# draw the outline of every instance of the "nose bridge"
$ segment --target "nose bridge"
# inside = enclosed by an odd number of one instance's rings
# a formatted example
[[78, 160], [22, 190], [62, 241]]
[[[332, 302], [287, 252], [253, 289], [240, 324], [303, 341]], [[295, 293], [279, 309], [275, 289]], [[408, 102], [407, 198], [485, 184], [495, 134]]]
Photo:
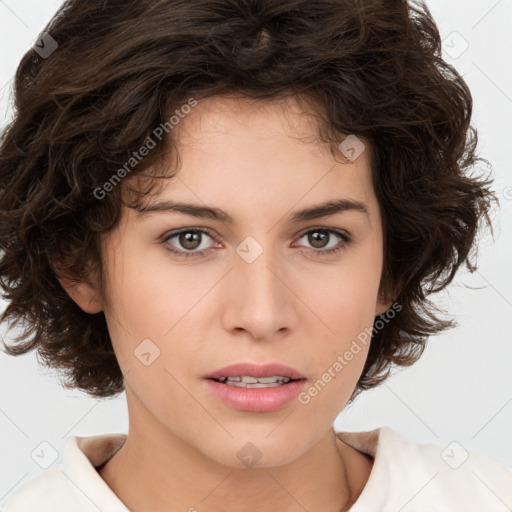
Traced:
[[280, 293], [279, 288], [283, 286], [276, 276], [277, 268], [280, 267], [279, 261], [279, 256], [273, 248], [268, 240], [260, 242], [250, 235], [240, 243], [236, 250], [238, 256], [235, 266], [235, 272], [240, 278], [243, 285], [243, 289], [256, 300], [264, 302], [269, 301], [276, 300], [275, 295]]
[[273, 249], [271, 245], [265, 246], [252, 237], [248, 237], [236, 248], [236, 255], [232, 277], [236, 291], [230, 306], [230, 317], [231, 328], [238, 327], [251, 332], [255, 337], [262, 338], [270, 336], [279, 329], [290, 326], [291, 319], [290, 312], [292, 298], [289, 291], [285, 285], [286, 278], [279, 253]]

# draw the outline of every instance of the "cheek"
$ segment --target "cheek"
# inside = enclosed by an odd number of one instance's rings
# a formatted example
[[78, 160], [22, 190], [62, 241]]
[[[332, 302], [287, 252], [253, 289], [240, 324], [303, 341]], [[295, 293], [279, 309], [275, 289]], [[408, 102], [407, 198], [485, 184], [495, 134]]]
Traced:
[[338, 348], [367, 327], [373, 325], [381, 273], [381, 260], [379, 251], [372, 246], [366, 251], [355, 252], [327, 276], [316, 276], [316, 287], [311, 280], [303, 287], [305, 302], [313, 305], [312, 310], [317, 312], [328, 328], [325, 332], [339, 340], [336, 344]]
[[112, 299], [112, 305], [119, 319], [123, 319], [134, 336], [140, 336], [161, 338], [187, 313], [206, 291], [206, 285], [197, 272], [190, 271], [185, 267], [178, 265], [172, 265], [169, 261], [163, 248], [147, 250], [139, 250], [135, 248], [125, 247], [122, 258], [115, 262], [110, 269], [111, 273], [110, 286]]
[[[115, 283], [110, 309], [106, 314], [117, 358], [125, 374], [134, 369], [142, 370], [140, 362], [136, 358], [137, 354], [150, 352], [150, 358], [157, 356], [145, 378], [154, 383], [158, 373], [166, 382], [170, 377], [164, 370], [174, 373], [190, 367], [207, 336], [209, 320], [216, 305], [212, 303], [212, 286], [221, 276], [206, 271], [200, 272], [192, 266], [172, 265], [165, 257], [165, 251], [139, 251], [125, 248], [122, 262], [120, 256], [111, 270], [111, 283]], [[151, 252], [158, 255], [147, 256]]]
[[[314, 286], [312, 281], [303, 287], [305, 303], [315, 305], [310, 308], [318, 315], [312, 316], [308, 326], [309, 336], [317, 340], [315, 344], [317, 361], [315, 372], [319, 381], [312, 393], [318, 392], [324, 397], [316, 402], [319, 407], [334, 408], [348, 398], [361, 374], [366, 360], [370, 344], [381, 272], [381, 249], [376, 245], [347, 258], [327, 277], [316, 276], [316, 283], [321, 282], [322, 286]], [[316, 388], [322, 389], [321, 393]]]

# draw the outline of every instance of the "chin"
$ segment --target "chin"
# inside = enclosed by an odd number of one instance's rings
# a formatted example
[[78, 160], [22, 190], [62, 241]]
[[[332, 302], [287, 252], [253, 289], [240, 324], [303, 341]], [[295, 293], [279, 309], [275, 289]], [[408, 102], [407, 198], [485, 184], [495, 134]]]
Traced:
[[238, 469], [259, 469], [283, 466], [292, 462], [299, 457], [301, 453], [297, 446], [289, 447], [283, 444], [282, 440], [277, 438], [273, 440], [263, 437], [258, 440], [250, 440], [246, 435], [243, 440], [231, 440], [226, 446], [220, 446], [212, 452], [204, 454], [219, 464]]

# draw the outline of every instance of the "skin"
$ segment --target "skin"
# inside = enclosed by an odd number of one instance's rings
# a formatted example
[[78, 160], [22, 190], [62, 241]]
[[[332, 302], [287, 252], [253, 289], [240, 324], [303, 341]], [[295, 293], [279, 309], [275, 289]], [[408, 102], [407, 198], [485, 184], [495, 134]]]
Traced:
[[[261, 413], [236, 410], [222, 403], [205, 388], [203, 376], [226, 365], [246, 361], [259, 363], [281, 362], [299, 370], [308, 378], [308, 388], [348, 349], [357, 335], [373, 325], [374, 316], [383, 313], [393, 302], [380, 300], [379, 287], [383, 261], [383, 236], [379, 206], [373, 190], [367, 151], [350, 163], [334, 157], [317, 138], [317, 126], [292, 99], [276, 102], [214, 97], [200, 102], [180, 123], [177, 131], [181, 167], [176, 177], [166, 181], [160, 193], [151, 203], [167, 199], [221, 208], [236, 219], [232, 225], [171, 211], [145, 214], [124, 207], [120, 224], [105, 238], [103, 246], [106, 281], [104, 292], [84, 282], [74, 286], [62, 281], [70, 296], [88, 313], [104, 311], [114, 349], [125, 378], [130, 428], [126, 443], [98, 473], [132, 511], [159, 511], [244, 512], [280, 510], [287, 512], [338, 512], [354, 503], [364, 487], [372, 469], [372, 459], [335, 439], [333, 424], [355, 388], [367, 356], [367, 345], [305, 406], [296, 400], [278, 411]], [[287, 218], [297, 210], [344, 197], [364, 202], [369, 212], [348, 211], [291, 225]], [[344, 230], [353, 240], [334, 255], [320, 256], [319, 251], [344, 244], [334, 233], [317, 244], [308, 228]], [[264, 251], [253, 263], [247, 263], [235, 250], [248, 235], [254, 238]], [[211, 234], [198, 239], [194, 248], [178, 237], [162, 240], [179, 228], [207, 228]], [[133, 353], [145, 338], [159, 348], [161, 354], [147, 367]], [[253, 443], [263, 455], [254, 467], [246, 468], [236, 454], [247, 442]], [[207, 256], [177, 257], [165, 248], [191, 253], [204, 251]]]

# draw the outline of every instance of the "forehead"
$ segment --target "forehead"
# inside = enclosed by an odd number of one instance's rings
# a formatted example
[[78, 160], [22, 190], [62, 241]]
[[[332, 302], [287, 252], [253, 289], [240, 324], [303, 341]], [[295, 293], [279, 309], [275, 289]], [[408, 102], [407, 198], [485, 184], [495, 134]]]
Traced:
[[[282, 148], [284, 143], [299, 142], [310, 144], [310, 151], [321, 149], [326, 150], [328, 146], [320, 143], [319, 120], [312, 109], [316, 106], [304, 102], [305, 100], [293, 96], [285, 98], [260, 99], [232, 96], [215, 96], [201, 100], [198, 105], [182, 120], [174, 134], [174, 139], [179, 146], [184, 147], [200, 142], [205, 145], [209, 143], [214, 144], [218, 141], [228, 138], [240, 145], [251, 143], [256, 144], [260, 141], [266, 141], [267, 145], [273, 141]], [[312, 147], [311, 143], [316, 143], [316, 147]]]
[[[231, 96], [215, 96], [201, 100], [197, 106], [182, 119], [172, 134], [175, 151], [179, 152], [180, 164], [184, 164], [187, 172], [207, 164], [208, 169], [221, 163], [223, 170], [232, 166], [246, 171], [244, 178], [249, 178], [248, 172], [251, 168], [257, 170], [258, 179], [269, 179], [281, 170], [291, 172], [299, 179], [308, 167], [317, 174], [321, 168], [327, 170], [335, 164], [344, 164], [344, 173], [338, 173], [346, 182], [351, 180], [352, 170], [358, 169], [358, 178], [372, 178], [369, 173], [371, 150], [368, 143], [352, 135], [348, 138], [356, 141], [358, 156], [352, 160], [347, 160], [345, 152], [339, 149], [347, 135], [333, 134], [334, 130], [325, 129], [318, 111], [320, 107], [311, 100], [292, 96], [284, 98], [259, 99]], [[242, 178], [241, 171], [238, 177]]]
[[146, 205], [164, 201], [200, 204], [219, 207], [228, 212], [232, 218], [239, 218], [240, 210], [258, 211], [260, 220], [268, 214], [269, 219], [282, 216], [284, 211], [299, 210], [326, 202], [346, 199], [368, 205], [369, 216], [376, 207], [368, 156], [364, 150], [354, 161], [347, 161], [339, 151], [339, 158], [332, 154], [332, 145], [322, 141], [317, 117], [292, 97], [273, 101], [228, 97], [212, 97], [203, 100], [182, 119], [172, 132], [173, 140], [172, 154], [180, 157], [172, 163], [169, 158], [165, 172], [176, 167], [176, 176], [165, 182], [157, 197], [153, 197]]

